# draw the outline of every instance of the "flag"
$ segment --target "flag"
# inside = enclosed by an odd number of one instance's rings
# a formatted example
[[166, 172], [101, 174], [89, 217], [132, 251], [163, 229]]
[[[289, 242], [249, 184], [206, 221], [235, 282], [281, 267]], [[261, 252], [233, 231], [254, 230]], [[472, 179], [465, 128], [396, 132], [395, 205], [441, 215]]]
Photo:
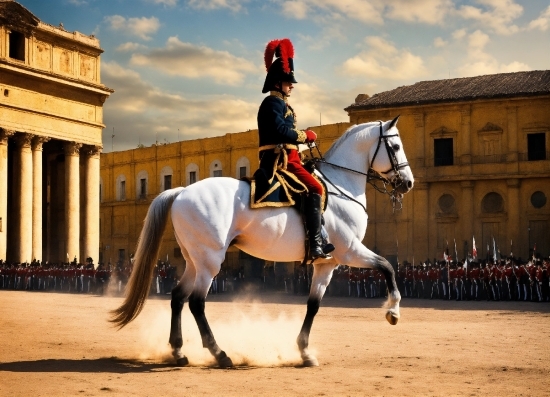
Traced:
[[475, 238], [473, 235], [473, 241], [472, 256], [474, 260], [477, 258], [477, 250], [475, 242]]
[[443, 258], [444, 259], [446, 263], [447, 262], [450, 260], [449, 255], [449, 251], [448, 242], [447, 240], [447, 245], [445, 251], [444, 249]]
[[458, 255], [457, 251], [456, 240], [454, 239], [453, 238], [454, 242], [454, 247], [455, 255], [455, 259], [458, 263]]
[[513, 240], [511, 239], [510, 257], [513, 257]]
[[497, 261], [497, 254], [496, 243], [494, 237], [493, 238], [493, 260], [495, 264]]
[[534, 244], [532, 259], [535, 260], [536, 245], [536, 241]]

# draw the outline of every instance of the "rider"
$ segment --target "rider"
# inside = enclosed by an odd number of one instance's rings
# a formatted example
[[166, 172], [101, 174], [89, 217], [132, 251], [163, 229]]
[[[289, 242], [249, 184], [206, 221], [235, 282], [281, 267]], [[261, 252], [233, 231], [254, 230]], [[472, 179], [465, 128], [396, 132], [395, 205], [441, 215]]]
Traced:
[[[328, 250], [323, 251], [324, 246], [321, 231], [321, 197], [324, 189], [319, 182], [303, 167], [297, 148], [298, 143], [313, 142], [317, 139], [316, 133], [310, 130], [299, 130], [296, 126], [296, 116], [293, 109], [287, 102], [295, 83], [293, 61], [294, 49], [290, 40], [285, 38], [280, 40], [272, 40], [267, 44], [264, 55], [267, 74], [263, 88], [261, 93], [270, 93], [263, 101], [260, 106], [257, 119], [259, 136], [260, 166], [270, 176], [274, 171], [274, 164], [280, 157], [278, 151], [283, 150], [286, 154], [287, 161], [286, 170], [296, 176], [307, 188], [307, 194], [305, 198], [305, 217], [309, 240], [310, 254], [311, 259], [328, 258]], [[273, 62], [273, 54], [277, 59]]]

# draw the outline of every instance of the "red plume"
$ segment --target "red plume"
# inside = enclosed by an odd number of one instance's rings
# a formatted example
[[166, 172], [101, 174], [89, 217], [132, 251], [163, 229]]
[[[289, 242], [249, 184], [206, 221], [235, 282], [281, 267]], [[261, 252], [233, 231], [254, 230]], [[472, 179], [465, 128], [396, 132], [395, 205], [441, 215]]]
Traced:
[[266, 69], [266, 71], [269, 71], [269, 69], [273, 61], [273, 57], [276, 49], [279, 44], [280, 40], [275, 39], [269, 42], [266, 47], [264, 54], [264, 58]]
[[289, 39], [285, 38], [280, 41], [279, 46], [280, 55], [284, 72], [287, 73], [287, 74], [291, 72], [288, 60], [290, 58], [294, 58], [294, 49], [293, 45]]
[[264, 59], [267, 72], [268, 71], [273, 61], [273, 57], [276, 52], [281, 57], [283, 69], [285, 73], [291, 73], [288, 58], [294, 58], [294, 48], [292, 42], [287, 38], [283, 39], [276, 39], [269, 42], [266, 47], [264, 55]]

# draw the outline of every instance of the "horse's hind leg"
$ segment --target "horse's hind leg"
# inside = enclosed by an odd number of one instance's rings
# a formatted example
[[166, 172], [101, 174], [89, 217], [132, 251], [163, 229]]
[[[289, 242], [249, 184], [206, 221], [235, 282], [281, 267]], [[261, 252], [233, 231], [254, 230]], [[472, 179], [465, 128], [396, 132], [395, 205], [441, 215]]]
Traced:
[[189, 261], [187, 261], [187, 266], [181, 280], [172, 291], [171, 296], [171, 325], [169, 342], [172, 348], [172, 354], [178, 366], [183, 366], [188, 365], [188, 360], [186, 356], [182, 354], [181, 349], [183, 342], [181, 324], [181, 314], [184, 304], [184, 300], [189, 296], [194, 284], [196, 273], [193, 264]]
[[216, 342], [205, 315], [205, 302], [207, 293], [213, 277], [206, 269], [197, 269], [197, 275], [193, 292], [189, 297], [189, 304], [190, 310], [196, 321], [201, 336], [203, 347], [207, 348], [214, 357], [221, 368], [233, 367], [232, 360], [228, 357], [224, 351], [220, 349]]
[[313, 366], [318, 366], [318, 360], [308, 351], [309, 337], [314, 318], [318, 311], [320, 306], [320, 302], [325, 292], [327, 287], [330, 282], [335, 265], [331, 263], [326, 263], [324, 264], [318, 264], [314, 265], [314, 270], [309, 298], [308, 298], [306, 315], [300, 332], [297, 339], [297, 342], [303, 362], [303, 365], [308, 367]]

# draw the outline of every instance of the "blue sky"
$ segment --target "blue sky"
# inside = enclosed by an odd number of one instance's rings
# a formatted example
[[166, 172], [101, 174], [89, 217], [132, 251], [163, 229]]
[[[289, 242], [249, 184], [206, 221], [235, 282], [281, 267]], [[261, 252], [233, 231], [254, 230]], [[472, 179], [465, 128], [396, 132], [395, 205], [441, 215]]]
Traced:
[[344, 108], [352, 103], [358, 94], [373, 94], [419, 81], [472, 76], [504, 72], [550, 69], [550, 0], [540, 0], [186, 0], [17, 0], [44, 22], [57, 26], [61, 21], [66, 30], [96, 35], [103, 49], [101, 75], [102, 83], [116, 91], [104, 104], [104, 152], [135, 148], [140, 143], [148, 146], [155, 143], [222, 135], [256, 128], [257, 109], [263, 98], [261, 90], [265, 76], [263, 54], [266, 43], [275, 38], [290, 38], [295, 48], [295, 74], [298, 81], [290, 99], [297, 114], [299, 129], [322, 124], [349, 121]]

